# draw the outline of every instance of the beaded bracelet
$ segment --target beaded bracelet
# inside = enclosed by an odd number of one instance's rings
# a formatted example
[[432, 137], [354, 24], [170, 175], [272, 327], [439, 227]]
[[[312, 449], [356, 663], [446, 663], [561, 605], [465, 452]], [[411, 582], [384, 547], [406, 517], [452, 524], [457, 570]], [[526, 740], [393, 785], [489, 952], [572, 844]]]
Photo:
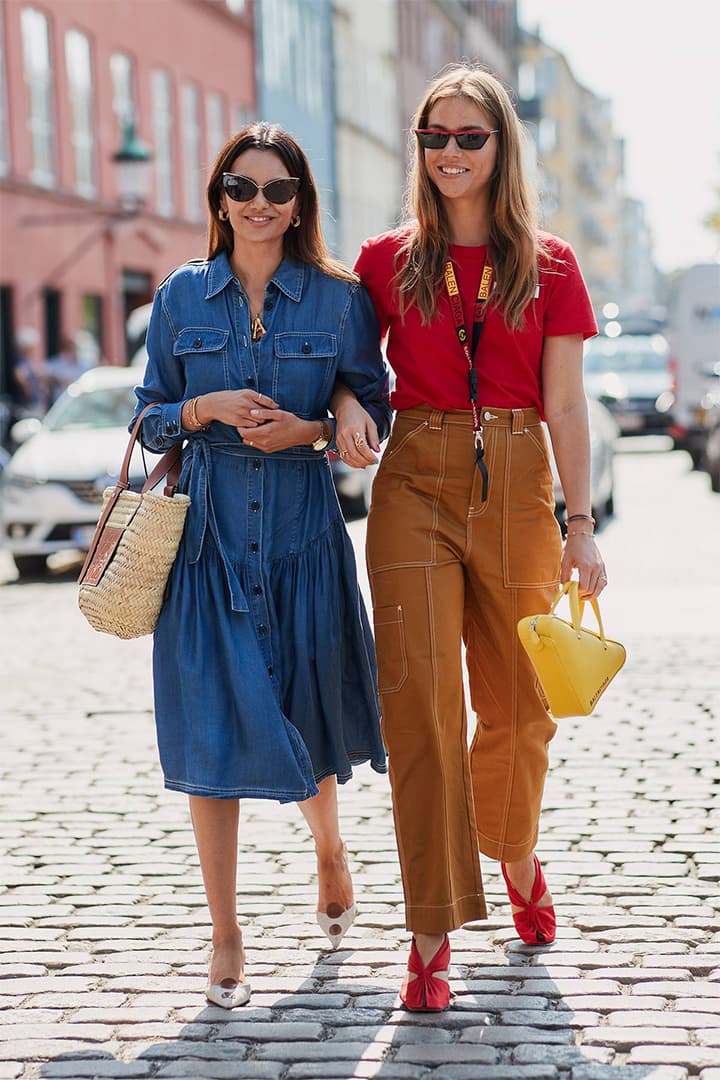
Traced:
[[591, 538], [594, 538], [594, 533], [590, 532], [590, 533], [586, 532], [572, 531], [565, 534], [569, 537], [579, 536], [583, 536]]

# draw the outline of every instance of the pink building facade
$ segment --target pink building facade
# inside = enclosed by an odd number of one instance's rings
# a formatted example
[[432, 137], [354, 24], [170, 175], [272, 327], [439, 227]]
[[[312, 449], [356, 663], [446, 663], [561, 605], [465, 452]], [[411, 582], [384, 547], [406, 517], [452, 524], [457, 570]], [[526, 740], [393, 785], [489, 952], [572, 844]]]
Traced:
[[[229, 135], [254, 116], [256, 97], [252, 0], [0, 0], [0, 395], [13, 393], [12, 368], [20, 341], [31, 360], [38, 362], [57, 351], [63, 338], [78, 338], [104, 362], [127, 363], [125, 322], [128, 312], [151, 299], [156, 286], [176, 264], [206, 254], [205, 184], [211, 162]], [[113, 156], [120, 148], [130, 120], [137, 138], [151, 153], [149, 194], [139, 210], [122, 211]]]

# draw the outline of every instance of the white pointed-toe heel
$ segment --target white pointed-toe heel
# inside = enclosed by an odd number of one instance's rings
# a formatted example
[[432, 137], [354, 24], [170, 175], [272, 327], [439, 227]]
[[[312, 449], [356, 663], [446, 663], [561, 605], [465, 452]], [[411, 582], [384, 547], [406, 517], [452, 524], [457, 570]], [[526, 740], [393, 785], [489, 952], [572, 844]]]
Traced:
[[218, 984], [208, 984], [205, 991], [207, 1000], [211, 1003], [227, 1009], [243, 1006], [249, 1001], [251, 994], [251, 987], [248, 982], [240, 983], [233, 979], [227, 979]]
[[325, 913], [319, 910], [316, 914], [318, 924], [330, 942], [333, 949], [337, 949], [341, 943], [345, 935], [355, 920], [357, 913], [357, 908], [354, 902], [350, 908], [343, 910], [340, 905], [332, 903], [328, 907]]

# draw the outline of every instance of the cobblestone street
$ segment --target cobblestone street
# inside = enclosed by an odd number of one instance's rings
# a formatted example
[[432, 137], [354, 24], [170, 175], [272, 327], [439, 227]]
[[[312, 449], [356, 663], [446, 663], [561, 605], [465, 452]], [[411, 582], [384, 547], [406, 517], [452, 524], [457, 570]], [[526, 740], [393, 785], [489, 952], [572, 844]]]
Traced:
[[[559, 914], [558, 939], [551, 948], [522, 947], [513, 931], [507, 897], [495, 863], [483, 862], [491, 918], [452, 935], [454, 1008], [439, 1016], [400, 1011], [397, 996], [408, 951], [387, 781], [364, 766], [340, 793], [343, 828], [351, 859], [360, 917], [337, 953], [326, 950], [314, 917], [316, 898], [312, 845], [297, 807], [258, 802], [242, 803], [238, 899], [253, 990], [250, 1005], [230, 1013], [205, 1004], [203, 993], [210, 930], [185, 798], [162, 790], [150, 706], [149, 639], [123, 643], [93, 633], [77, 611], [74, 577], [0, 587], [2, 678], [0, 785], [0, 1079], [122, 1077], [312, 1080], [379, 1077], [383, 1080], [682, 1080], [689, 1076], [720, 1080], [720, 655], [718, 555], [720, 504], [682, 455], [636, 453], [619, 457], [619, 514], [602, 542], [612, 582], [604, 612], [608, 634], [626, 641], [629, 663], [592, 718], [563, 720], [553, 743], [539, 850]], [[659, 567], [667, 565], [664, 544], [675, 554], [663, 578]], [[681, 502], [658, 501], [669, 488]], [[363, 528], [352, 527], [359, 548]]]

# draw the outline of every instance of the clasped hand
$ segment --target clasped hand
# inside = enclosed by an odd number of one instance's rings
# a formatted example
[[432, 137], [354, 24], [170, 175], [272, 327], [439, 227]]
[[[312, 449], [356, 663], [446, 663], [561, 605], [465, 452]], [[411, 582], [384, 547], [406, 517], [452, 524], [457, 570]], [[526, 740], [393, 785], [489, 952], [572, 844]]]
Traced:
[[204, 402], [213, 419], [235, 427], [245, 443], [268, 454], [291, 447], [310, 443], [316, 436], [316, 425], [280, 408], [273, 399], [255, 390], [231, 390], [212, 393], [205, 396]]

